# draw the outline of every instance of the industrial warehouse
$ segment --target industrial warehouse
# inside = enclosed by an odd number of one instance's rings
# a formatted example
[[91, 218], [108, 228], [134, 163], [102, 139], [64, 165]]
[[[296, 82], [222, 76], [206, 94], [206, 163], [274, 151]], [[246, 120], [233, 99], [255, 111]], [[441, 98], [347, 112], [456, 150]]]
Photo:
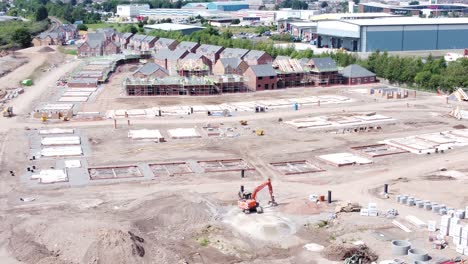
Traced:
[[468, 18], [429, 18], [398, 17], [394, 18], [366, 19], [331, 21], [318, 21], [317, 30], [318, 37], [317, 42], [317, 47], [343, 48], [351, 51], [364, 52], [370, 52], [378, 50], [385, 51], [443, 50], [456, 49], [465, 49], [468, 45]]

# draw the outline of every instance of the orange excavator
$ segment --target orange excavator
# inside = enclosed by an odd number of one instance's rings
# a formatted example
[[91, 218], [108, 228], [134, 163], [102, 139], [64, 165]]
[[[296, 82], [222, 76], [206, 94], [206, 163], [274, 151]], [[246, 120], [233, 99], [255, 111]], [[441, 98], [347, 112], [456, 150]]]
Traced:
[[271, 206], [277, 206], [277, 202], [276, 204], [273, 194], [273, 190], [272, 186], [271, 181], [269, 178], [267, 181], [261, 184], [254, 189], [253, 193], [248, 192], [244, 192], [244, 186], [241, 185], [240, 192], [238, 193], [239, 197], [238, 203], [238, 207], [243, 210], [244, 213], [248, 214], [252, 212], [263, 213], [263, 207], [260, 206], [256, 199], [257, 193], [267, 186], [269, 190], [270, 200], [268, 203]]

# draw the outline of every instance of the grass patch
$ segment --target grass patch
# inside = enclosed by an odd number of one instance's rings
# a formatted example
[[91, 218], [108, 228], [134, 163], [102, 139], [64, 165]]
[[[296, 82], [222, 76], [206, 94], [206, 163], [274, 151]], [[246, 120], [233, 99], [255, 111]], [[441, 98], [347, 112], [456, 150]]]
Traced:
[[59, 46], [58, 49], [58, 51], [64, 54], [76, 56], [74, 55], [78, 55], [78, 53], [77, 49], [73, 49], [62, 47], [64, 46]]
[[203, 238], [199, 238], [198, 241], [198, 242], [201, 246], [206, 247], [209, 245], [209, 241], [208, 238], [204, 237]]
[[230, 26], [232, 27], [224, 27], [218, 28], [220, 32], [230, 31], [230, 32], [234, 34], [238, 34], [242, 32], [247, 33], [255, 33], [256, 29], [255, 27], [243, 27], [245, 26], [236, 27]]
[[[120, 32], [129, 24], [113, 23], [100, 23], [96, 24], [84, 24], [88, 27], [88, 31], [94, 31], [101, 28], [113, 28]], [[135, 24], [134, 24], [135, 26], [137, 25]]]

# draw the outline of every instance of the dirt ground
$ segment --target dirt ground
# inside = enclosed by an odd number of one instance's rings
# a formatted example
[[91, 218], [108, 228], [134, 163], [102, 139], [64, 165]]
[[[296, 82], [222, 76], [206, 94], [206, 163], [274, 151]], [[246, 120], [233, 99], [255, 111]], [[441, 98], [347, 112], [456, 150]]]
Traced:
[[[295, 98], [303, 96], [333, 94], [351, 97], [355, 102], [339, 105], [312, 106], [295, 111], [291, 109], [274, 110], [266, 113], [241, 113], [233, 117], [210, 117], [200, 114], [149, 119], [133, 120], [131, 126], [122, 121], [115, 130], [111, 120], [95, 121], [74, 121], [42, 124], [24, 115], [55, 91], [53, 84], [59, 77], [72, 69], [78, 61], [63, 57], [57, 68], [38, 76], [39, 87], [36, 93], [26, 93], [10, 103], [24, 112], [18, 117], [0, 120], [0, 191], [0, 258], [2, 263], [234, 263], [343, 263], [325, 259], [319, 251], [304, 250], [304, 245], [313, 243], [326, 247], [332, 244], [350, 244], [361, 240], [379, 256], [379, 260], [392, 259], [390, 241], [394, 239], [408, 239], [416, 246], [428, 250], [432, 258], [457, 256], [452, 248], [435, 251], [427, 239], [429, 232], [405, 222], [404, 217], [410, 214], [424, 220], [439, 220], [440, 216], [396, 203], [395, 196], [404, 193], [423, 199], [440, 202], [455, 208], [463, 208], [468, 205], [466, 147], [458, 147], [440, 154], [418, 155], [409, 153], [373, 158], [373, 164], [336, 167], [319, 160], [316, 156], [339, 152], [353, 152], [350, 147], [373, 144], [385, 139], [449, 130], [464, 122], [447, 117], [451, 107], [445, 104], [445, 98], [431, 94], [418, 93], [417, 97], [400, 100], [379, 99], [342, 87], [305, 89], [193, 98], [119, 98], [118, 84], [123, 79], [122, 74], [114, 75], [95, 101], [83, 105], [84, 111], [101, 111], [124, 108], [142, 108], [158, 105], [187, 104], [204, 104], [258, 99]], [[211, 172], [195, 171], [191, 174], [155, 176], [150, 179], [106, 182], [95, 180], [90, 184], [80, 186], [53, 184], [34, 186], [24, 180], [27, 167], [35, 166], [39, 169], [46, 169], [64, 158], [44, 158], [29, 161], [32, 139], [29, 134], [42, 127], [73, 128], [79, 132], [88, 151], [83, 158], [89, 166], [139, 165], [148, 163], [181, 162], [195, 163], [202, 160], [241, 158], [255, 168], [242, 179], [239, 172]], [[374, 132], [338, 134], [312, 129], [298, 129], [278, 121], [310, 116], [362, 114], [373, 112], [391, 117], [397, 121], [382, 124], [382, 129]], [[263, 190], [257, 198], [266, 211], [262, 214], [244, 214], [237, 207], [237, 193], [241, 184], [249, 191], [268, 178], [272, 180], [277, 207], [267, 207], [268, 192]], [[392, 224], [390, 219], [383, 217], [365, 217], [355, 213], [335, 213], [335, 206], [347, 201], [356, 202], [365, 207], [370, 202], [375, 202], [380, 210], [397, 209], [400, 214], [396, 219], [412, 229], [413, 233], [406, 233]], [[283, 175], [269, 163], [294, 160], [308, 160], [326, 171], [293, 175]], [[161, 143], [128, 139], [129, 129], [158, 129], [168, 141]], [[195, 128], [202, 138], [170, 139], [167, 130], [175, 128]], [[208, 122], [239, 135], [234, 137], [209, 137], [203, 128]], [[329, 189], [333, 192], [333, 204], [309, 202], [309, 194], [325, 195]], [[390, 185], [390, 199], [381, 198], [384, 182]], [[258, 128], [265, 130], [265, 136], [257, 136], [252, 131]], [[238, 120], [249, 120], [249, 126], [241, 126]], [[24, 202], [19, 199], [33, 196], [34, 201]]]

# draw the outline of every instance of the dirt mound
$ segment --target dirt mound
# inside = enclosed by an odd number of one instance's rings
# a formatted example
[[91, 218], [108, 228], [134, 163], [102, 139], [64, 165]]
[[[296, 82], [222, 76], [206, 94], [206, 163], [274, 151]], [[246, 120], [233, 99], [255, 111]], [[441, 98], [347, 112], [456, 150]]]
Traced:
[[37, 51], [41, 53], [56, 52], [55, 51], [53, 48], [46, 46], [42, 48]]
[[330, 260], [335, 261], [345, 260], [354, 256], [360, 257], [363, 264], [364, 263], [371, 263], [377, 260], [378, 256], [371, 250], [365, 245], [359, 245], [359, 246], [344, 244], [331, 244], [322, 251], [322, 255], [326, 258]]
[[297, 231], [297, 227], [292, 221], [287, 218], [282, 216], [278, 213], [265, 211], [263, 214], [250, 214], [248, 215], [235, 208], [226, 215], [223, 220], [226, 223], [230, 225], [240, 233], [260, 240], [269, 241], [278, 241], [293, 236]]
[[11, 239], [10, 238], [9, 248], [14, 256], [22, 262], [29, 263], [54, 264], [66, 264], [58, 258], [60, 253], [56, 252], [50, 251], [46, 246], [35, 241], [33, 235], [30, 234], [23, 231], [12, 234]]
[[183, 232], [188, 230], [195, 226], [206, 224], [214, 216], [212, 211], [210, 210], [211, 206], [205, 201], [201, 200], [197, 200], [197, 197], [183, 197], [179, 195], [172, 195], [144, 202], [139, 205], [138, 209], [132, 211], [132, 215], [138, 216], [142, 216], [142, 218], [134, 222], [142, 232], [151, 232], [156, 229], [173, 230], [173, 232]]
[[460, 124], [458, 125], [453, 126], [454, 129], [464, 129], [467, 127], [461, 124]]
[[115, 264], [138, 263], [151, 263], [151, 260], [147, 257], [144, 239], [129, 232], [124, 232], [120, 230], [106, 230], [99, 233], [97, 239], [89, 248], [83, 260], [83, 263], [111, 263]]

